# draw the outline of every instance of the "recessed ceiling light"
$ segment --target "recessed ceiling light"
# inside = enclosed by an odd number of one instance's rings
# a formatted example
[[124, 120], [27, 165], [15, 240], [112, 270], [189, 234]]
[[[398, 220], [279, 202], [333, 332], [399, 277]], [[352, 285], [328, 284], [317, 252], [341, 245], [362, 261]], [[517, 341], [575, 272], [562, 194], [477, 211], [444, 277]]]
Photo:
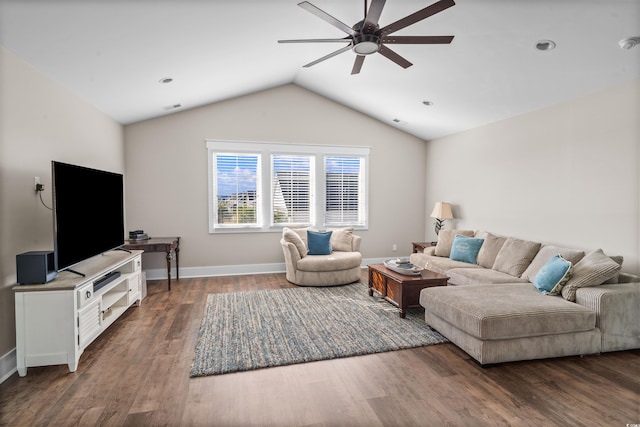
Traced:
[[180, 103], [176, 103], [178, 104], [175, 104], [163, 107], [164, 110], [170, 110], [180, 108], [182, 105]]
[[541, 40], [536, 43], [536, 49], [543, 51], [552, 50], [556, 47], [556, 43], [554, 41], [550, 40]]
[[639, 44], [640, 44], [640, 37], [628, 37], [630, 38], [626, 38], [619, 41], [619, 46], [623, 49], [629, 50]]
[[426, 100], [422, 102], [424, 103], [423, 104], [426, 106], [432, 106], [435, 104], [431, 101]]
[[166, 77], [161, 79], [160, 78], [159, 83], [165, 84], [170, 83], [174, 80], [173, 79], [169, 77]]

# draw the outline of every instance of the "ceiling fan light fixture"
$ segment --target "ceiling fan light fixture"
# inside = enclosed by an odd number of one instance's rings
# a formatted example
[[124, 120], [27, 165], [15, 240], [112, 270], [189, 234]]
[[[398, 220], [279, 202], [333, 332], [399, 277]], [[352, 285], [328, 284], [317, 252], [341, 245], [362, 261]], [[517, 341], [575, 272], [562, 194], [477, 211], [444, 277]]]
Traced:
[[549, 40], [540, 40], [535, 44], [536, 49], [543, 51], [546, 51], [555, 49], [556, 45], [555, 41]]
[[374, 34], [362, 34], [354, 37], [354, 44], [352, 49], [356, 54], [361, 55], [367, 55], [375, 53], [380, 49], [380, 40], [378, 36]]

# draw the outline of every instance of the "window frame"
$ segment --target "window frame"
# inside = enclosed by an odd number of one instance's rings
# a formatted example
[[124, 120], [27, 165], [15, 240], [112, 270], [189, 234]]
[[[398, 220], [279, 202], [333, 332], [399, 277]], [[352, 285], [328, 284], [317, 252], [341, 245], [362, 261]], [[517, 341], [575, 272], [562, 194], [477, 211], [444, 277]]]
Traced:
[[[211, 194], [217, 194], [218, 187], [217, 170], [218, 162], [213, 160], [216, 153], [231, 156], [241, 156], [250, 157], [255, 156], [257, 160], [256, 169], [256, 193], [255, 197], [259, 202], [262, 196], [259, 194], [259, 190], [262, 186], [261, 180], [262, 158], [259, 153], [251, 152], [240, 152], [220, 151], [215, 153], [211, 153], [211, 160], [212, 175], [214, 178], [210, 183], [212, 186]], [[255, 207], [255, 213], [256, 221], [252, 223], [233, 223], [221, 224], [217, 222], [219, 201], [217, 197], [212, 197], [212, 204], [209, 208], [213, 210], [211, 214], [215, 220], [211, 225], [217, 229], [257, 229], [262, 228], [262, 221], [263, 215], [258, 202]]]
[[[313, 196], [311, 200], [313, 207], [311, 224], [291, 224], [296, 227], [337, 228], [347, 226], [351, 226], [358, 230], [368, 230], [369, 204], [369, 162], [370, 146], [356, 146], [280, 143], [218, 140], [206, 139], [205, 144], [208, 160], [208, 188], [209, 234], [230, 233], [261, 232], [281, 232], [282, 228], [291, 225], [284, 223], [273, 223], [272, 162], [272, 155], [290, 155], [294, 156], [307, 155], [311, 156], [315, 163], [311, 168], [315, 176], [310, 178], [314, 183]], [[259, 170], [257, 180], [256, 197], [261, 206], [255, 206], [259, 213], [258, 226], [248, 226], [230, 224], [223, 227], [216, 226], [217, 216], [216, 202], [217, 178], [213, 159], [215, 153], [252, 154], [258, 154]], [[362, 222], [358, 224], [345, 224], [337, 225], [327, 224], [325, 220], [326, 189], [325, 160], [326, 156], [353, 156], [362, 158], [362, 169], [359, 181], [363, 186], [359, 193], [365, 199], [358, 202], [364, 209]]]

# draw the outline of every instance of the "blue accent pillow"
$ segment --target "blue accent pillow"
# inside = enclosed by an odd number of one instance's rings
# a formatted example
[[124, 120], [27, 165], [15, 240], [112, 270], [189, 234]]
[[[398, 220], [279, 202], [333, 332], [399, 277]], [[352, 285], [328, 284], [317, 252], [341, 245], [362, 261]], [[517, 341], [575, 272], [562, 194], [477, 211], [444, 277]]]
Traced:
[[456, 235], [451, 249], [450, 258], [452, 260], [460, 261], [472, 264], [477, 264], [477, 257], [484, 240], [483, 238], [474, 238], [461, 235]]
[[549, 295], [558, 295], [564, 286], [571, 277], [573, 267], [571, 262], [566, 260], [559, 254], [549, 259], [545, 265], [541, 268], [532, 281], [536, 287], [542, 294]]
[[308, 255], [327, 255], [332, 253], [331, 245], [330, 240], [332, 231], [322, 232], [318, 232], [307, 230], [307, 237]]

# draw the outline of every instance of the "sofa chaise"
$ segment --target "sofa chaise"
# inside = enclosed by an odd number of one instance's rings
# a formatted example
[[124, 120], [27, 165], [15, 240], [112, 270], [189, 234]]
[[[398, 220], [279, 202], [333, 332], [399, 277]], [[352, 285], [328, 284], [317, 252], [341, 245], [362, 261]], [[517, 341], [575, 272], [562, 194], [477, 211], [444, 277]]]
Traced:
[[[588, 252], [471, 230], [441, 230], [436, 247], [426, 247], [424, 252], [412, 254], [410, 259], [413, 264], [449, 276], [449, 286], [423, 289], [420, 295], [420, 303], [425, 309], [426, 322], [483, 365], [514, 361], [597, 353], [640, 348], [640, 277], [620, 272], [623, 257], [605, 255], [602, 249]], [[549, 268], [557, 260], [567, 267], [565, 272], [560, 271], [552, 281], [553, 289], [544, 289], [544, 279], [550, 277]]]

